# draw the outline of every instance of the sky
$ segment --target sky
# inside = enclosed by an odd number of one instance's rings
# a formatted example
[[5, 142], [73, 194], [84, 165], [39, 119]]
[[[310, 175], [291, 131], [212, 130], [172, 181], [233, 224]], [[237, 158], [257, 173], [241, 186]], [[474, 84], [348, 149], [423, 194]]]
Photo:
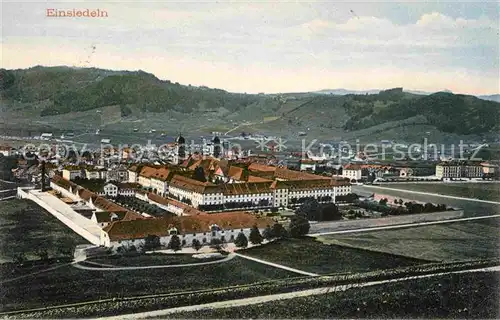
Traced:
[[[355, 90], [380, 89], [403, 87], [407, 89], [430, 91], [450, 90], [456, 93], [477, 94], [499, 94], [499, 2], [414, 2], [282, 1], [191, 1], [135, 2], [131, 1], [109, 2], [98, 1], [74, 2], [16, 1], [2, 0], [1, 47], [1, 67], [10, 69], [31, 67], [37, 65], [51, 66], [64, 65], [79, 67], [94, 67], [117, 70], [142, 70], [152, 73], [161, 79], [192, 85], [203, 85], [235, 92], [257, 93], [298, 92], [340, 88]], [[47, 17], [47, 9], [67, 10], [84, 9], [107, 11], [108, 17], [90, 18]]]

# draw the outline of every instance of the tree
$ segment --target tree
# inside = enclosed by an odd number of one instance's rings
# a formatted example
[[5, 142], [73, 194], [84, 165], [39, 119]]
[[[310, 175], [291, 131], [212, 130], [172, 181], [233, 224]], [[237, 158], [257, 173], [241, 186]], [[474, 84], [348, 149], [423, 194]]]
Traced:
[[167, 246], [167, 248], [172, 250], [175, 252], [181, 250], [181, 242], [178, 235], [174, 234], [175, 235], [171, 235], [171, 238]]
[[272, 236], [275, 238], [283, 238], [287, 236], [287, 231], [281, 224], [277, 223], [275, 223], [272, 227]]
[[326, 221], [339, 220], [342, 218], [342, 215], [338, 209], [338, 208], [334, 203], [330, 203], [323, 206], [321, 215], [322, 217], [322, 221]]
[[199, 251], [200, 250], [202, 246], [201, 242], [197, 239], [195, 239], [197, 238], [193, 239], [192, 244], [192, 248], [196, 250], [197, 251]]
[[161, 246], [160, 239], [158, 236], [154, 235], [148, 235], [144, 240], [144, 250], [146, 251], [150, 250], [154, 250], [160, 247]]
[[301, 206], [295, 211], [296, 215], [301, 215], [308, 219], [309, 220], [316, 221], [320, 221], [321, 219], [321, 207], [317, 199], [313, 198], [307, 198]]
[[272, 213], [276, 213], [280, 210], [276, 207], [273, 207], [270, 209]]
[[263, 232], [262, 235], [262, 237], [268, 241], [272, 240], [274, 238], [271, 227], [268, 224], [267, 226]]
[[239, 248], [246, 248], [248, 245], [248, 240], [244, 233], [242, 232], [240, 232], [237, 236], [234, 243]]
[[252, 244], [261, 244], [263, 240], [263, 238], [257, 226], [255, 224], [250, 231], [249, 239]]
[[297, 238], [305, 235], [309, 232], [310, 226], [309, 221], [304, 217], [300, 215], [296, 215], [291, 218], [291, 219], [289, 227], [289, 232], [291, 237]]

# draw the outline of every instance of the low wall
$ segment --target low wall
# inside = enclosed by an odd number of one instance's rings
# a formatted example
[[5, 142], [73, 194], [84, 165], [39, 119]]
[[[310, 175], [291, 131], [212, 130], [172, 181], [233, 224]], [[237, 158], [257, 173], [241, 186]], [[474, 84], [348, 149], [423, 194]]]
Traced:
[[[73, 211], [74, 215], [73, 217], [74, 221], [48, 204], [39, 198], [35, 195], [20, 188], [18, 188], [18, 197], [23, 199], [27, 199], [33, 201], [41, 207], [46, 210], [67, 226], [75, 232], [87, 240], [91, 243], [96, 245], [100, 245], [100, 237], [87, 230], [81, 226], [75, 221], [81, 220], [86, 223], [88, 222], [80, 219], [89, 220], [82, 216], [77, 213]], [[61, 205], [68, 206], [67, 210], [72, 210], [71, 208], [61, 201]]]
[[427, 222], [445, 220], [454, 219], [462, 217], [465, 212], [461, 210], [454, 211], [447, 211], [431, 213], [413, 214], [409, 215], [393, 216], [378, 218], [367, 218], [355, 220], [346, 220], [331, 222], [321, 222], [311, 225], [309, 233], [315, 233], [346, 230], [396, 225], [414, 223]]

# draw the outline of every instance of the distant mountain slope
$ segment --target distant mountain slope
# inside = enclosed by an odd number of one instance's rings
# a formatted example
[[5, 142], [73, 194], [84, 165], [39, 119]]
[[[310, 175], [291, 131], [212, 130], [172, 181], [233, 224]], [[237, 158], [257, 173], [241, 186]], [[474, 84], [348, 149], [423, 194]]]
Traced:
[[155, 113], [159, 125], [170, 121], [177, 126], [183, 121], [197, 120], [191, 124], [195, 128], [219, 128], [226, 131], [238, 125], [250, 126], [269, 132], [286, 132], [290, 133], [318, 129], [324, 134], [335, 133], [358, 132], [369, 135], [370, 127], [377, 131], [403, 129], [413, 126], [431, 126], [442, 132], [467, 135], [499, 132], [500, 103], [482, 100], [472, 96], [442, 92], [426, 95], [404, 92], [402, 88], [391, 89], [371, 94], [342, 94], [292, 93], [271, 95], [232, 93], [222, 90], [186, 85], [160, 80], [153, 75], [142, 71], [113, 71], [91, 68], [83, 69], [64, 67], [35, 67], [21, 70], [0, 70], [2, 103], [0, 110], [5, 115], [15, 115], [41, 117], [55, 123], [57, 118], [69, 113], [82, 112], [112, 106], [119, 106], [123, 117], [139, 119], [146, 113]]
[[491, 101], [500, 102], [500, 94], [495, 94], [493, 95], [482, 95], [477, 97], [484, 100], [488, 100]]

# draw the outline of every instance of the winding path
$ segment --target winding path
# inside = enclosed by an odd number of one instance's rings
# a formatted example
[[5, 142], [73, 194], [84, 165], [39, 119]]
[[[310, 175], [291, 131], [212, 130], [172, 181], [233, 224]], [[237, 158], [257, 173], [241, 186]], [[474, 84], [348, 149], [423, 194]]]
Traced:
[[428, 278], [445, 275], [452, 273], [486, 272], [493, 271], [500, 271], [500, 266], [485, 268], [448, 272], [444, 272], [432, 274], [401, 278], [388, 280], [372, 281], [356, 284], [340, 285], [306, 290], [277, 294], [231, 300], [209, 303], [205, 304], [188, 306], [138, 313], [109, 317], [97, 318], [100, 319], [112, 320], [133, 319], [156, 317], [165, 317], [174, 314], [173, 319], [176, 313], [202, 310], [209, 309], [230, 308], [258, 304], [280, 300], [287, 300], [295, 298], [316, 295], [320, 295], [347, 290], [351, 288], [361, 287], [365, 287], [389, 283], [400, 282], [423, 278]]
[[[231, 260], [236, 257], [236, 254], [229, 254], [228, 256], [222, 259], [218, 260], [205, 262], [184, 264], [166, 265], [139, 266], [119, 267], [90, 267], [82, 265], [78, 263], [73, 264], [74, 267], [80, 269], [94, 271], [112, 271], [135, 270], [155, 269], [168, 268], [172, 268], [191, 267], [221, 263]], [[96, 262], [92, 264], [97, 264]]]
[[277, 268], [296, 273], [303, 275], [312, 276], [319, 276], [319, 274], [312, 273], [293, 268], [285, 266], [280, 264], [274, 263], [264, 260], [248, 256], [236, 253], [234, 254], [242, 258], [243, 258], [263, 264], [264, 264]]

